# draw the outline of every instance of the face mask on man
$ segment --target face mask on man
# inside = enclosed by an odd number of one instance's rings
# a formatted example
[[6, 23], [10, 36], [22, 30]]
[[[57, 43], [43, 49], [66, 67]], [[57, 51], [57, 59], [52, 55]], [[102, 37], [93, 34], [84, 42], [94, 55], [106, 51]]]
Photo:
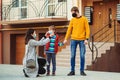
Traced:
[[76, 13], [72, 13], [72, 17], [77, 17], [77, 14]]

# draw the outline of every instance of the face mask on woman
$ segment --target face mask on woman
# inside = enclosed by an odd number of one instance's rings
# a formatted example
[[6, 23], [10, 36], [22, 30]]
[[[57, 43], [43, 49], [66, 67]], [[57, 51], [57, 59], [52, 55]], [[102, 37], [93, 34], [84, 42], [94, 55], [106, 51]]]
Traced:
[[36, 38], [36, 34], [34, 32], [33, 37], [35, 40]]

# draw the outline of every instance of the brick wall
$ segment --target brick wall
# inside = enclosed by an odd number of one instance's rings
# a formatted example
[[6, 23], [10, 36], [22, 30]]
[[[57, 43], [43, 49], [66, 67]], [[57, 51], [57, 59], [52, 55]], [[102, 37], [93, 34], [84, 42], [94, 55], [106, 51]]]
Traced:
[[110, 50], [107, 50], [106, 53], [102, 54], [102, 56], [101, 57], [97, 59], [97, 62], [93, 64], [92, 65], [87, 67], [87, 70], [100, 71], [114, 72], [120, 72], [120, 48], [119, 50], [120, 46], [120, 43], [116, 43], [115, 46], [110, 48]]

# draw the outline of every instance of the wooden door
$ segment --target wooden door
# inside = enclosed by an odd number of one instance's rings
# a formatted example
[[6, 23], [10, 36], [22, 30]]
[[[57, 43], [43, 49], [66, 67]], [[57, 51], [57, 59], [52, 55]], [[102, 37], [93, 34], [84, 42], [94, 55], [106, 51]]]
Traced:
[[[113, 1], [109, 2], [110, 1], [106, 2], [94, 2], [93, 4], [94, 8], [93, 17], [93, 24], [91, 30], [92, 28], [92, 32], [91, 33], [93, 34], [100, 30], [100, 29], [104, 27], [109, 23], [110, 19], [111, 16], [111, 18], [112, 22], [116, 17], [116, 9], [117, 1]], [[106, 31], [108, 30], [104, 29], [100, 32], [103, 33], [102, 36], [100, 36], [101, 38], [98, 40], [95, 41], [99, 41], [103, 38], [102, 42], [103, 41], [105, 41], [111, 37], [112, 37], [113, 39], [110, 39], [113, 41], [114, 38], [114, 36], [111, 36], [109, 37], [107, 35], [109, 35], [109, 33], [113, 32], [113, 25], [108, 32], [107, 32]], [[108, 38], [104, 39], [106, 36], [108, 37]], [[99, 37], [99, 36], [94, 37], [96, 38]], [[111, 11], [111, 15], [110, 16], [110, 11]], [[109, 26], [106, 27], [109, 28]], [[107, 33], [105, 33], [103, 32], [105, 32]], [[113, 35], [112, 33], [111, 35]]]
[[24, 41], [25, 43], [24, 35], [16, 35], [16, 64], [22, 64], [23, 56], [24, 58], [25, 49], [25, 45]]

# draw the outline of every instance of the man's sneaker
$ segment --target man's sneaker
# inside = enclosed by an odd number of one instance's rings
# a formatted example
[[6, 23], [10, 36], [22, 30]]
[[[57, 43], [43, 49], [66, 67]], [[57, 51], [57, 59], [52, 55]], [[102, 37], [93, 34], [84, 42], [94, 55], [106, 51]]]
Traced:
[[51, 73], [47, 72], [46, 76], [50, 76], [50, 74]]
[[86, 76], [86, 73], [83, 71], [82, 70], [80, 74], [83, 76]]
[[67, 75], [70, 76], [75, 75], [75, 73], [76, 72], [72, 71]]
[[54, 73], [53, 71], [52, 76], [55, 76], [55, 72]]

